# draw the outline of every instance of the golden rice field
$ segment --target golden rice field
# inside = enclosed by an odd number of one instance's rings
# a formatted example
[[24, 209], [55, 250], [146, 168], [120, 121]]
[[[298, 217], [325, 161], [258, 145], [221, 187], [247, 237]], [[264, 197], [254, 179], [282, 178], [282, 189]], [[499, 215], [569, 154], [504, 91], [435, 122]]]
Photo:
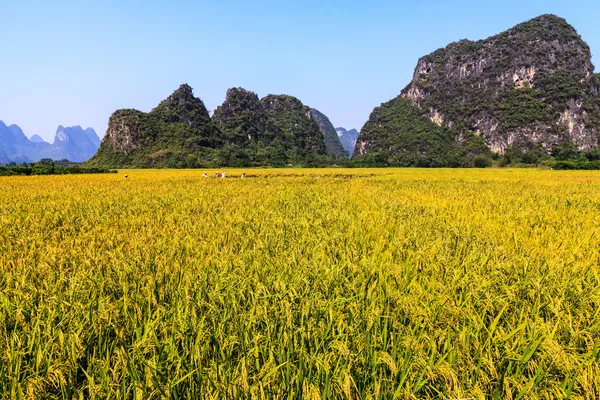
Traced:
[[247, 179], [201, 179], [202, 171], [131, 171], [99, 176], [0, 177], [0, 399], [160, 399], [164, 398], [249, 399], [561, 399], [599, 399], [600, 395], [600, 173], [529, 170], [249, 170]]

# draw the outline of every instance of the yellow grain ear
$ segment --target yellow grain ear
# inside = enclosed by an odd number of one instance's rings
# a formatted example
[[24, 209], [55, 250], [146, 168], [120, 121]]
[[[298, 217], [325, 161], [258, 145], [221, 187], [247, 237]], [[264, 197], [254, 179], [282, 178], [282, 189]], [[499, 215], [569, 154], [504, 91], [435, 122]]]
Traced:
[[[594, 398], [600, 383], [600, 347], [594, 334], [600, 325], [597, 303], [600, 281], [600, 234], [598, 222], [600, 175], [593, 171], [508, 170], [350, 169], [245, 169], [248, 180], [198, 180], [202, 170], [129, 170], [116, 174], [0, 177], [0, 398], [295, 398], [402, 398]], [[239, 177], [244, 171], [231, 169], [226, 176]]]

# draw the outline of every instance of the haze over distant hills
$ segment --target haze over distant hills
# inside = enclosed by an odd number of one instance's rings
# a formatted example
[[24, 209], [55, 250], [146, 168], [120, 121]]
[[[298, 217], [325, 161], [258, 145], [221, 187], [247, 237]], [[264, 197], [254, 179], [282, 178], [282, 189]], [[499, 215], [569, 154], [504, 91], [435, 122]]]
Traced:
[[45, 140], [38, 135], [37, 134], [33, 134], [29, 139], [31, 142], [38, 143], [48, 143]]
[[350, 157], [352, 157], [357, 139], [360, 133], [355, 129], [347, 130], [341, 127], [336, 128], [336, 132], [341, 143], [344, 149]]
[[39, 135], [33, 135], [29, 140], [18, 125], [13, 125], [7, 126], [3, 121], [0, 121], [0, 164], [5, 164], [13, 162], [18, 163], [35, 162], [46, 157], [55, 160], [66, 159], [73, 162], [82, 162], [86, 161], [94, 155], [98, 148], [101, 140], [92, 128], [82, 129], [80, 126], [68, 127], [59, 126], [56, 131], [55, 138], [52, 144], [45, 142]]
[[86, 161], [94, 155], [98, 149], [100, 144], [100, 140], [96, 133], [92, 128], [82, 129], [80, 126], [68, 127], [59, 126], [57, 129], [55, 139], [52, 146], [53, 156], [48, 158], [59, 159], [67, 159], [74, 162], [82, 162]]
[[310, 112], [310, 116], [317, 124], [324, 137], [326, 147], [328, 154], [335, 158], [347, 158], [347, 153], [340, 140], [332, 123], [330, 122], [329, 118], [319, 111], [313, 108]]

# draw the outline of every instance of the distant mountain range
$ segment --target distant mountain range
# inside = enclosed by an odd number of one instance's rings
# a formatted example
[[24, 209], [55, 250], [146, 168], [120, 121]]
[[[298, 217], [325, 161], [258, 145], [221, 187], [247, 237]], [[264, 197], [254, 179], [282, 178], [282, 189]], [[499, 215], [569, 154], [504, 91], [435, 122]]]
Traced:
[[344, 149], [350, 157], [352, 157], [357, 139], [360, 133], [355, 129], [347, 130], [341, 127], [336, 128], [336, 132], [341, 143]]
[[85, 162], [95, 154], [100, 144], [100, 139], [96, 133], [92, 128], [83, 129], [79, 126], [69, 127], [58, 126], [53, 144], [45, 142], [39, 135], [33, 135], [29, 140], [20, 127], [16, 125], [7, 126], [3, 121], [0, 121], [0, 164], [14, 163], [35, 162], [46, 157], [55, 160], [66, 159], [73, 162]]

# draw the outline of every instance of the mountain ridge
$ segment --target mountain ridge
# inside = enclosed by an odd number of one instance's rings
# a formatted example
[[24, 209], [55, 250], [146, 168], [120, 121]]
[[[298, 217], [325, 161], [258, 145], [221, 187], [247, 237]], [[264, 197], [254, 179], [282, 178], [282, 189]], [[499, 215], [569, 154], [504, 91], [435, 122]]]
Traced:
[[[598, 78], [594, 71], [589, 48], [573, 27], [560, 17], [546, 14], [520, 24], [504, 32], [476, 42], [465, 40], [453, 43], [419, 59], [412, 80], [397, 98], [376, 108], [361, 133], [357, 143], [357, 158], [371, 151], [384, 151], [377, 143], [377, 131], [382, 131], [373, 124], [384, 109], [403, 108], [399, 103], [407, 101], [420, 113], [436, 125], [449, 128], [457, 144], [461, 147], [466, 138], [481, 137], [490, 149], [500, 154], [510, 151], [525, 152], [537, 148], [549, 154], [556, 146], [571, 143], [580, 150], [589, 150], [598, 147], [598, 132], [600, 128], [600, 104], [598, 100]], [[392, 131], [404, 123], [389, 116], [383, 128]], [[387, 154], [393, 157], [398, 151], [392, 150]]]
[[327, 156], [324, 138], [316, 122], [311, 119], [310, 109], [295, 97], [287, 95], [267, 95], [261, 99], [254, 93], [242, 88], [228, 89], [224, 103], [215, 110], [211, 118], [201, 99], [195, 97], [192, 88], [184, 84], [148, 114], [135, 110], [118, 110], [110, 117], [109, 127], [97, 153], [88, 163], [93, 166], [178, 167], [289, 165], [307, 165], [323, 159]]
[[0, 163], [4, 164], [11, 163], [19, 163], [36, 162], [42, 159], [47, 158], [58, 160], [67, 159], [72, 162], [83, 162], [89, 159], [97, 150], [95, 143], [99, 143], [100, 139], [92, 128], [88, 128], [85, 130], [78, 126], [64, 128], [61, 124], [57, 129], [54, 140], [52, 144], [46, 142], [38, 135], [34, 135], [30, 138], [27, 137], [19, 126], [15, 124], [8, 126], [2, 121], [0, 121], [0, 152], [2, 155]]
[[36, 134], [33, 134], [29, 139], [31, 142], [36, 143], [47, 143], [43, 138]]

